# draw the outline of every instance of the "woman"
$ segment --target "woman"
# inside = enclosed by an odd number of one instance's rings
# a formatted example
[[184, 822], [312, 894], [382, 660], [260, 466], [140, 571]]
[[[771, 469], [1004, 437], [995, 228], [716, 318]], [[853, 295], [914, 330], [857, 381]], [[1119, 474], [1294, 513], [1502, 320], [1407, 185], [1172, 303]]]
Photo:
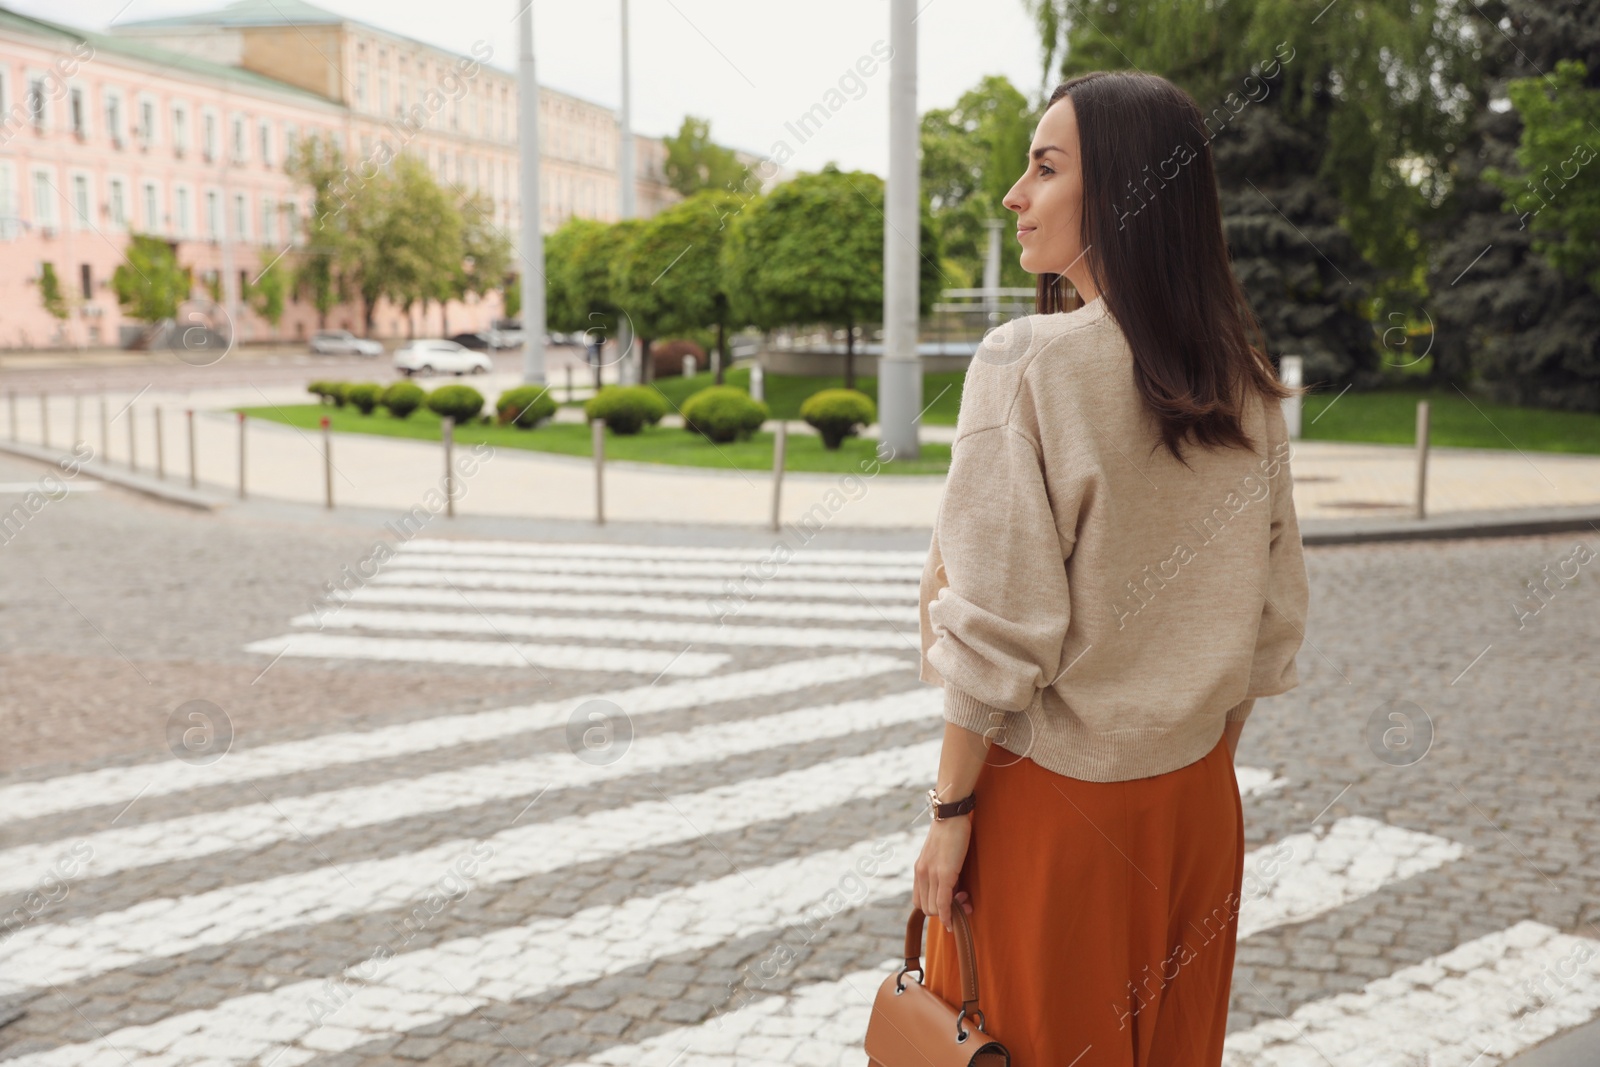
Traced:
[[[1154, 74], [1088, 73], [1056, 88], [1034, 135], [1025, 172], [1004, 200], [1017, 217], [1022, 267], [1038, 276], [1037, 312], [986, 336], [966, 377], [950, 471], [921, 585], [922, 679], [944, 686], [945, 732], [934, 800], [940, 805], [915, 868], [914, 905], [941, 921], [930, 926], [926, 982], [943, 1000], [960, 1004], [950, 910], [960, 905], [973, 923], [983, 1028], [1012, 1051], [1014, 1067], [1185, 1067], [1220, 1064], [1228, 1010], [1244, 854], [1243, 817], [1232, 757], [1255, 700], [1294, 688], [1308, 598], [1280, 398], [1290, 395], [1246, 330], [1259, 331], [1229, 264], [1204, 119], [1190, 96]], [[1067, 305], [1063, 277], [1078, 296]]]

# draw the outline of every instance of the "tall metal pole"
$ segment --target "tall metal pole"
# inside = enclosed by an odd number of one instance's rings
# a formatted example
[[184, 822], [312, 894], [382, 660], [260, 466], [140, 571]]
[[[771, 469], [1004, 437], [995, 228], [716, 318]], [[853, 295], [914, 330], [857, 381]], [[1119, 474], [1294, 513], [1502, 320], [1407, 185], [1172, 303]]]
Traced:
[[620, 0], [621, 28], [621, 96], [620, 119], [621, 149], [619, 160], [621, 187], [620, 215], [623, 219], [636, 218], [635, 147], [631, 127], [631, 93], [629, 27], [629, 0]]
[[[620, 135], [619, 168], [620, 199], [619, 210], [621, 219], [631, 219], [637, 216], [635, 145], [631, 127], [631, 90], [629, 32], [629, 0], [619, 0], [621, 23], [621, 102], [619, 114]], [[617, 363], [620, 380], [638, 382], [642, 377], [631, 353], [634, 340], [630, 321], [625, 316], [619, 321], [617, 331], [618, 357]]]
[[890, 0], [891, 73], [889, 91], [889, 172], [887, 184], [884, 253], [884, 346], [880, 366], [880, 459], [908, 459], [920, 456], [916, 421], [922, 408], [922, 375], [917, 350], [920, 251], [917, 94], [916, 0]]
[[539, 92], [535, 69], [532, 1], [526, 0], [521, 8], [519, 18], [520, 53], [519, 74], [519, 170], [521, 181], [521, 287], [524, 336], [523, 355], [523, 382], [541, 384], [546, 382], [544, 343], [547, 322], [540, 186]]

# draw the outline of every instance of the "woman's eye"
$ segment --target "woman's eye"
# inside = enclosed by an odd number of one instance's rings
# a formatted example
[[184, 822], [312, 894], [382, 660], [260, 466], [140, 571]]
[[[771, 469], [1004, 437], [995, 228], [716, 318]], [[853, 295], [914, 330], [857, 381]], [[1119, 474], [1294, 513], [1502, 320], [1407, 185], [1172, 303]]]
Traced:
[[1041, 165], [1039, 173], [1042, 175], [1054, 173], [1052, 169], [1045, 165]]

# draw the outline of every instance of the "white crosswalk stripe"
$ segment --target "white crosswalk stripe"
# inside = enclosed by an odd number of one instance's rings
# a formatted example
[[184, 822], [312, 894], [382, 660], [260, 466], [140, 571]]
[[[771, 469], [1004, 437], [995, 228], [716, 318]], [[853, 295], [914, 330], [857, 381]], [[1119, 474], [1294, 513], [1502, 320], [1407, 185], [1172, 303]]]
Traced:
[[830, 647], [919, 651], [917, 634], [885, 629], [841, 629], [820, 626], [782, 627], [743, 623], [723, 624], [669, 620], [649, 622], [625, 618], [551, 616], [425, 611], [391, 611], [361, 608], [346, 608], [330, 615], [305, 614], [291, 619], [293, 625], [409, 632], [472, 634], [487, 636], [573, 637], [594, 640], [625, 640], [697, 645], [723, 645], [810, 648]]
[[[626, 560], [576, 557], [551, 559], [504, 555], [500, 556], [414, 553], [403, 556], [407, 566], [446, 570], [478, 570], [491, 569], [512, 573], [550, 573], [642, 576], [738, 578], [740, 572], [724, 560], [688, 561], [653, 559]], [[821, 579], [878, 582], [915, 582], [920, 578], [921, 564], [860, 563], [784, 563], [768, 581], [780, 585], [784, 582]]]
[[439, 570], [414, 567], [401, 556], [371, 579], [371, 585], [427, 586], [447, 589], [474, 588], [539, 591], [592, 592], [598, 594], [678, 594], [701, 598], [719, 614], [741, 612], [756, 603], [792, 603], [797, 597], [812, 600], [838, 600], [856, 604], [915, 604], [919, 586], [914, 582], [848, 582], [812, 580], [742, 586], [724, 578], [666, 578], [651, 576], [610, 577], [590, 575], [505, 573], [497, 570]]
[[[369, 586], [337, 601], [359, 605], [416, 606], [492, 611], [508, 609], [647, 614], [715, 619], [717, 614], [706, 600], [661, 596], [584, 593], [546, 593], [480, 589]], [[762, 600], [742, 605], [737, 614], [738, 619], [824, 620], [834, 622], [890, 623], [915, 627], [919, 621], [916, 606]]]
[[[578, 645], [540, 644], [502, 640], [471, 641], [436, 638], [382, 638], [303, 632], [259, 640], [246, 645], [244, 650], [270, 656], [356, 659], [493, 666], [530, 669], [537, 668], [600, 672], [626, 671], [643, 674], [706, 675], [729, 662], [727, 654]], [[493, 633], [492, 626], [485, 626], [482, 633]]]
[[[783, 557], [792, 553], [776, 553], [773, 549], [705, 546], [663, 546], [585, 542], [542, 542], [415, 538], [400, 547], [399, 555], [422, 554], [511, 556], [563, 559], [696, 560], [724, 563], [763, 563], [769, 566], [781, 565]], [[821, 549], [808, 547], [803, 552], [809, 563], [921, 566], [926, 558], [926, 550], [882, 550]]]
[[646, 684], [577, 694], [569, 698], [476, 713], [445, 715], [378, 729], [331, 733], [308, 740], [276, 743], [229, 753], [222, 761], [197, 766], [172, 760], [104, 769], [0, 787], [0, 823], [32, 819], [93, 806], [127, 804], [141, 797], [152, 797], [427, 752], [448, 747], [493, 741], [565, 725], [574, 709], [592, 700], [607, 700], [634, 718], [735, 700], [750, 700], [805, 689], [824, 679], [848, 683], [906, 668], [904, 659], [873, 655], [834, 655], [671, 684]]

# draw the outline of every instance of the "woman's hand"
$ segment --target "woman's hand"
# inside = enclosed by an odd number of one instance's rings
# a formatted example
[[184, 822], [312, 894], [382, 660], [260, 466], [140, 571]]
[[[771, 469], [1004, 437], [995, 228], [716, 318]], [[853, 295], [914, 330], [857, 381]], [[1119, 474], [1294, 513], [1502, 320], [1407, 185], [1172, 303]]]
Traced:
[[952, 900], [971, 914], [973, 906], [966, 890], [956, 891], [955, 887], [963, 867], [971, 836], [971, 815], [964, 815], [948, 819], [932, 821], [921, 852], [914, 866], [913, 906], [928, 915], [937, 917], [949, 931], [953, 929]]

